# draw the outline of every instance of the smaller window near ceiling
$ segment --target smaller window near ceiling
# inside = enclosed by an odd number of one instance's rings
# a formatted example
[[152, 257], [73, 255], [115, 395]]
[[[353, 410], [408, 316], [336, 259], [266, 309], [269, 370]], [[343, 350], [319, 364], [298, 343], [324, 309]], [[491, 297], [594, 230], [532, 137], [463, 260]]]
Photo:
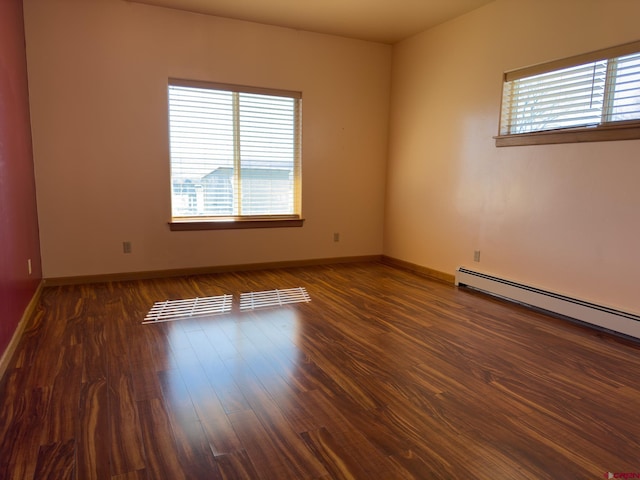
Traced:
[[172, 220], [170, 224], [173, 230], [286, 226], [300, 226], [302, 221], [300, 199], [301, 182], [300, 133], [301, 93], [295, 92], [170, 79], [168, 90]]
[[504, 75], [503, 91], [499, 134], [496, 138], [496, 146], [502, 146], [635, 139], [640, 138], [640, 42], [625, 45], [509, 72]]

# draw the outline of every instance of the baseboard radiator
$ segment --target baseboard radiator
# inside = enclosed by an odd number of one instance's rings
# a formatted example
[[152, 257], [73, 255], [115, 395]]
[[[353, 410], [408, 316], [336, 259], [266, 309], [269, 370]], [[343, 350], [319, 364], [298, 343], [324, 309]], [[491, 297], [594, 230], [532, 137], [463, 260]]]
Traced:
[[606, 330], [640, 339], [640, 316], [626, 312], [537, 288], [461, 267], [456, 270], [455, 279], [455, 285], [468, 287], [515, 302], [590, 324]]

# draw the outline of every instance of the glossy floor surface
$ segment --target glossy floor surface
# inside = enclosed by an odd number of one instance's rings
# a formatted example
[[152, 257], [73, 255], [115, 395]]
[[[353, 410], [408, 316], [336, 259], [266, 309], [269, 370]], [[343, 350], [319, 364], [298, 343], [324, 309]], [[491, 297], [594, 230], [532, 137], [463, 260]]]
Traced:
[[[373, 263], [47, 288], [0, 387], [0, 479], [333, 479], [598, 479], [617, 472], [640, 472], [640, 348], [636, 344], [383, 265]], [[155, 301], [233, 294], [233, 311], [220, 315], [148, 325], [140, 323]], [[240, 292], [306, 287], [312, 302], [240, 312], [238, 302]]]

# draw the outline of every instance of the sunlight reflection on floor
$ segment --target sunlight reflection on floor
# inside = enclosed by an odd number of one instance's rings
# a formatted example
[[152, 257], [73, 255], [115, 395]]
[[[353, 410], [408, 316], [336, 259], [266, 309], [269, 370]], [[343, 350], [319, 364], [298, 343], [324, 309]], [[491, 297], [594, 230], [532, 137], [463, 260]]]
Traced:
[[299, 363], [304, 362], [305, 356], [299, 349], [298, 342], [302, 326], [301, 316], [295, 307], [288, 306], [281, 308], [191, 319], [183, 322], [167, 322], [167, 339], [172, 356], [171, 370], [163, 373], [163, 392], [168, 403], [174, 406], [181, 412], [178, 416], [182, 421], [191, 422], [199, 417], [205, 418], [249, 409], [255, 391], [266, 392], [272, 397], [285, 402], [288, 392], [297, 391], [300, 383], [296, 378]]

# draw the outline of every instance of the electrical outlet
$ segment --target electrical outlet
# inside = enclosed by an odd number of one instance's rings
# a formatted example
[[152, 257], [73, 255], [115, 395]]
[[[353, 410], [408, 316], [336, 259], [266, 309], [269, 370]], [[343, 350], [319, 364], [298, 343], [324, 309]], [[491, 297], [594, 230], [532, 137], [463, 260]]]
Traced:
[[333, 241], [335, 242], [339, 242], [340, 240], [340, 233], [334, 233], [333, 236]]
[[480, 250], [475, 250], [474, 253], [474, 262], [480, 262]]
[[130, 241], [124, 241], [123, 244], [123, 253], [128, 254], [132, 253], [132, 245]]

